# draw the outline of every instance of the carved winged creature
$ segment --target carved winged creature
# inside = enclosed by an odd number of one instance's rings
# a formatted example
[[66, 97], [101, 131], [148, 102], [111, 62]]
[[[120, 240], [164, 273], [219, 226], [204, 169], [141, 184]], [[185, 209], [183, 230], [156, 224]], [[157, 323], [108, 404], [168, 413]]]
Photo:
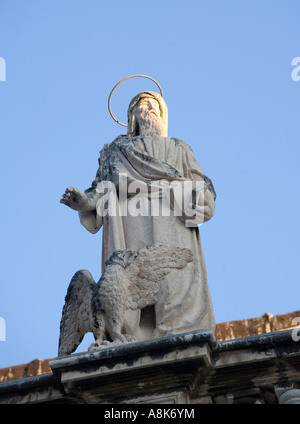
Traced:
[[135, 340], [134, 333], [138, 324], [136, 311], [155, 304], [159, 288], [159, 284], [172, 269], [183, 269], [188, 263], [193, 261], [193, 253], [188, 249], [176, 247], [167, 247], [163, 245], [144, 247], [137, 251], [125, 250], [118, 250], [113, 253], [106, 263], [106, 268], [97, 284], [88, 270], [83, 270], [76, 272], [71, 281], [65, 299], [60, 326], [59, 355], [68, 355], [74, 352], [81, 342], [85, 334], [89, 332], [93, 333], [95, 341], [88, 349], [95, 349], [103, 347], [112, 342], [116, 344], [133, 341]]

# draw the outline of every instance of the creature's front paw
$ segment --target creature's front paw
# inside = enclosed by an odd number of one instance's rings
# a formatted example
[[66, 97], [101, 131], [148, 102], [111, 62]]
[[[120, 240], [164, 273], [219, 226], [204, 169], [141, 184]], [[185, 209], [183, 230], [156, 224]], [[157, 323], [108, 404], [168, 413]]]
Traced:
[[97, 341], [97, 340], [89, 346], [88, 351], [92, 351], [104, 348], [110, 345], [112, 343], [106, 340], [102, 341]]
[[127, 334], [120, 334], [114, 341], [114, 342], [125, 343], [135, 342], [136, 341], [134, 336]]
[[95, 343], [93, 343], [88, 347], [88, 351], [91, 351], [99, 349], [100, 346], [99, 345], [96, 341]]

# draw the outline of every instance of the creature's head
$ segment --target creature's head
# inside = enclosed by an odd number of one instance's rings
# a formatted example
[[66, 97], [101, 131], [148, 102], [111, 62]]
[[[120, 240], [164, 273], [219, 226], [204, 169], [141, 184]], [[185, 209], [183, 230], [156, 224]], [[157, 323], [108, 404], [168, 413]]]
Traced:
[[116, 250], [109, 258], [105, 263], [106, 267], [110, 266], [111, 265], [118, 265], [122, 267], [122, 268], [126, 268], [131, 262], [132, 260], [136, 255], [137, 254], [129, 249], [124, 249], [126, 250]]

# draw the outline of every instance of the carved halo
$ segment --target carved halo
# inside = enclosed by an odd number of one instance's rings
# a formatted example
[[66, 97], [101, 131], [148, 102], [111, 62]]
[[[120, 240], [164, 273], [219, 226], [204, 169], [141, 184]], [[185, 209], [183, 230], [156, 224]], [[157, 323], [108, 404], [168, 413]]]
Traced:
[[132, 75], [125, 78], [120, 81], [115, 85], [110, 94], [108, 100], [108, 107], [110, 114], [115, 121], [119, 124], [123, 126], [127, 127], [127, 125], [122, 123], [115, 118], [111, 110], [110, 103], [112, 95], [115, 89], [124, 81], [131, 78], [136, 77], [140, 77], [147, 78], [153, 81], [158, 87], [160, 91], [161, 97], [163, 97], [163, 94], [161, 86], [158, 83], [154, 78], [150, 77], [151, 76], [136, 74], [138, 75]]

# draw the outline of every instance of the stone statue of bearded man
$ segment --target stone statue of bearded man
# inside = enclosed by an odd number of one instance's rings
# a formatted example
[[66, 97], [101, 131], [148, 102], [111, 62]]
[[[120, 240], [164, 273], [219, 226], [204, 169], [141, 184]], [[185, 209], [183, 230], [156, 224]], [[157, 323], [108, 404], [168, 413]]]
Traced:
[[[215, 207], [215, 193], [212, 183], [204, 174], [197, 162], [190, 146], [184, 141], [167, 136], [168, 108], [159, 93], [148, 91], [136, 95], [130, 103], [128, 110], [128, 128], [127, 135], [121, 135], [111, 143], [105, 144], [100, 153], [99, 168], [91, 187], [83, 192], [71, 187], [66, 190], [61, 202], [79, 212], [80, 223], [91, 233], [96, 233], [102, 226], [103, 230], [102, 251], [102, 272], [108, 259], [116, 250], [130, 249], [135, 250], [159, 243], [170, 247], [175, 246], [191, 249], [194, 259], [184, 269], [171, 271], [160, 284], [156, 303], [136, 312], [129, 317], [136, 341], [165, 336], [170, 333], [179, 333], [196, 330], [207, 329], [214, 331], [215, 323], [212, 305], [207, 280], [206, 268], [201, 243], [198, 225], [209, 220], [213, 215]], [[113, 202], [114, 208], [106, 208], [109, 202]]]

